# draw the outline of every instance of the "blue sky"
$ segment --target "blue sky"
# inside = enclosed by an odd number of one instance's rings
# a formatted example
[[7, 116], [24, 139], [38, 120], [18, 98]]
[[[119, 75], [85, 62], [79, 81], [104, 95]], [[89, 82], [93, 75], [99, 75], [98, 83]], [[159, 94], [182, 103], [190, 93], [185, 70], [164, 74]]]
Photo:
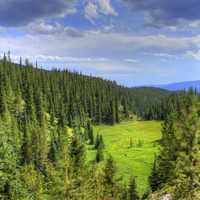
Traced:
[[198, 0], [117, 0], [47, 0], [43, 1], [39, 0], [0, 0], [0, 53], [11, 51], [13, 61], [18, 62], [20, 57], [27, 58], [33, 62], [38, 61], [39, 65], [45, 68], [66, 68], [84, 73], [115, 80], [119, 83], [129, 86], [163, 84], [173, 82], [196, 80], [200, 79], [200, 4]]

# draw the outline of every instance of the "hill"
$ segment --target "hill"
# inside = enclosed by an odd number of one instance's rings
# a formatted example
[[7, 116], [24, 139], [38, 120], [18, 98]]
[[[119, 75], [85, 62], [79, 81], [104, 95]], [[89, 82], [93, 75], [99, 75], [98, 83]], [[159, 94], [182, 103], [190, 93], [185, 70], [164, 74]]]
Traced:
[[[145, 88], [136, 89], [123, 87], [112, 81], [70, 72], [66, 70], [46, 70], [35, 68], [26, 60], [26, 66], [13, 64], [9, 58], [5, 57], [0, 63], [0, 156], [1, 158], [0, 199], [39, 199], [43, 200], [58, 199], [82, 200], [83, 199], [91, 200], [96, 199], [121, 199], [120, 195], [127, 191], [117, 179], [118, 175], [114, 164], [116, 159], [119, 164], [119, 169], [122, 175], [130, 173], [134, 174], [132, 167], [135, 167], [135, 171], [140, 177], [141, 185], [139, 188], [141, 193], [146, 187], [147, 182], [142, 183], [142, 179], [147, 177], [152, 161], [152, 157], [155, 150], [151, 143], [157, 136], [157, 129], [152, 129], [142, 125], [134, 124], [123, 127], [123, 124], [118, 123], [136, 116], [141, 119], [162, 119], [166, 111], [162, 109], [163, 105], [167, 105], [167, 101], [169, 93], [159, 89]], [[85, 158], [87, 146], [95, 147], [95, 135], [93, 131], [93, 125], [107, 126], [104, 124], [114, 125], [119, 124], [119, 126], [115, 126], [107, 131], [103, 129], [102, 136], [105, 132], [105, 144], [109, 152], [114, 155], [114, 159], [110, 156], [100, 163], [103, 165], [98, 165], [99, 160], [94, 160], [89, 166]], [[131, 137], [134, 134], [132, 145], [128, 138], [132, 150], [124, 149], [127, 145], [127, 137]], [[127, 155], [131, 159], [116, 157], [123, 150], [128, 151]], [[136, 139], [138, 143], [135, 151], [134, 140]], [[132, 163], [127, 172], [128, 160]], [[120, 143], [113, 141], [117, 136]], [[147, 161], [147, 165], [142, 163], [143, 158]], [[148, 153], [150, 157], [142, 157]], [[126, 145], [120, 150], [121, 144]], [[116, 148], [112, 149], [115, 142]], [[100, 155], [101, 149], [97, 149], [99, 153]], [[133, 157], [137, 157], [136, 161]], [[108, 137], [108, 134], [113, 134]], [[141, 162], [139, 156], [141, 156]]]
[[191, 81], [185, 82], [173, 83], [165, 85], [160, 85], [156, 87], [171, 91], [175, 91], [186, 90], [186, 91], [190, 89], [191, 88], [196, 89], [199, 93], [200, 91], [200, 80], [196, 80], [198, 81]]
[[[2, 60], [0, 63], [0, 71], [7, 80], [14, 92], [16, 96], [19, 89], [22, 89], [22, 97], [24, 100], [28, 89], [29, 90], [33, 90], [33, 96], [37, 95], [37, 92], [42, 94], [44, 102], [46, 102], [47, 113], [55, 112], [56, 116], [60, 116], [62, 112], [65, 112], [65, 120], [71, 125], [73, 120], [77, 117], [81, 120], [87, 117], [91, 118], [95, 124], [99, 124], [103, 123], [110, 124], [114, 124], [118, 122], [122, 119], [128, 118], [132, 113], [136, 114], [143, 119], [163, 119], [164, 114], [162, 110], [156, 108], [163, 104], [164, 104], [167, 98], [170, 94], [168, 91], [157, 88], [129, 88], [119, 85], [113, 81], [105, 80], [101, 78], [83, 75], [80, 73], [76, 73], [65, 70], [46, 70], [34, 68], [27, 60], [26, 62], [26, 66], [18, 65]], [[26, 84], [28, 88], [25, 88]]]

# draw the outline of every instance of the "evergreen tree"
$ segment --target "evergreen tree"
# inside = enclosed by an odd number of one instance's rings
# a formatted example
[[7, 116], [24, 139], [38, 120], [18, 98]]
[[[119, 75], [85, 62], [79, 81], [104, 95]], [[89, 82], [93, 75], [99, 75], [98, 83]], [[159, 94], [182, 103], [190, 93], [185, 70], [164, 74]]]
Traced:
[[117, 97], [116, 96], [115, 103], [115, 109], [116, 113], [115, 120], [116, 118], [116, 123], [119, 123], [120, 122], [119, 111], [119, 102]]
[[102, 146], [99, 146], [97, 150], [96, 157], [96, 162], [98, 163], [102, 161], [103, 161], [104, 157], [103, 153], [103, 149]]
[[115, 104], [116, 103], [112, 100], [110, 104], [110, 114], [111, 118], [110, 121], [111, 125], [114, 125], [116, 122], [116, 112], [115, 108], [116, 110]]
[[7, 109], [5, 97], [4, 88], [3, 90], [2, 86], [0, 86], [0, 114], [1, 116], [4, 115]]
[[92, 145], [94, 144], [94, 137], [93, 128], [91, 124], [91, 121], [88, 121], [87, 124], [87, 129], [86, 129], [89, 141], [89, 144]]
[[103, 150], [104, 146], [104, 143], [102, 135], [97, 134], [95, 142], [95, 146], [94, 147], [95, 149], [102, 148]]
[[130, 180], [127, 194], [128, 198], [128, 200], [139, 200], [139, 198], [138, 194], [136, 190], [136, 182], [134, 177], [131, 177]]
[[56, 138], [52, 138], [50, 145], [49, 151], [48, 154], [48, 159], [52, 161], [50, 162], [54, 162], [52, 163], [56, 162], [57, 158], [57, 145], [55, 139]]
[[30, 134], [29, 130], [30, 131], [27, 124], [25, 124], [23, 130], [22, 146], [21, 147], [21, 162], [24, 166], [24, 164], [28, 164], [32, 162], [32, 153], [31, 138]]
[[158, 174], [157, 169], [157, 159], [155, 155], [153, 166], [151, 172], [151, 174], [149, 178], [149, 184], [153, 193], [155, 191], [158, 189], [160, 183]]
[[128, 118], [129, 115], [128, 110], [127, 99], [124, 97], [122, 100], [123, 111], [125, 118]]
[[114, 197], [115, 191], [116, 181], [115, 177], [116, 173], [116, 166], [112, 157], [113, 156], [109, 156], [106, 161], [104, 170], [105, 176], [104, 174], [105, 178], [105, 194], [109, 196], [110, 197]]
[[[157, 166], [160, 181], [162, 181], [159, 187], [164, 187], [165, 185], [170, 184], [169, 188], [170, 187], [173, 191], [173, 195], [175, 199], [195, 199], [198, 194], [200, 182], [199, 177], [199, 173], [200, 173], [198, 165], [199, 161], [199, 132], [200, 128], [199, 107], [199, 100], [193, 91], [190, 91], [189, 94], [184, 94], [179, 101], [179, 105], [175, 114], [171, 114], [171, 115], [165, 123], [163, 131], [162, 145], [162, 149], [159, 157], [158, 158], [158, 168]], [[164, 179], [161, 178], [164, 177]]]
[[76, 200], [76, 199], [81, 200], [83, 197], [84, 192], [83, 190], [83, 186], [84, 182], [83, 179], [84, 175], [85, 159], [85, 150], [84, 146], [80, 141], [79, 137], [75, 134], [72, 138], [69, 148], [69, 158], [70, 162], [69, 171], [69, 178], [71, 182], [71, 187], [69, 191], [69, 199]]

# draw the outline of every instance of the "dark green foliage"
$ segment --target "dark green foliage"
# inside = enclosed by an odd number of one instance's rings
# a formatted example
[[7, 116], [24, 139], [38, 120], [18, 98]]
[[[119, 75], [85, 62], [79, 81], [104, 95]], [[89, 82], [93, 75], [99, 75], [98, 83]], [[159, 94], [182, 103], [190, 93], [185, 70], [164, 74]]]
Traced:
[[126, 199], [131, 200], [139, 200], [139, 197], [136, 190], [136, 182], [134, 177], [131, 177], [129, 183], [127, 194], [128, 198]]
[[6, 103], [4, 90], [2, 86], [0, 86], [0, 114], [3, 115], [6, 111], [7, 107], [6, 109]]
[[155, 157], [152, 169], [151, 174], [149, 178], [149, 184], [152, 191], [153, 192], [157, 190], [159, 186], [160, 182], [157, 170], [157, 158], [155, 155]]
[[82, 169], [84, 164], [84, 159], [85, 155], [84, 144], [80, 141], [79, 137], [75, 134], [71, 139], [69, 147], [69, 158], [71, 165], [71, 167], [73, 171], [77, 176], [79, 172], [79, 169]]
[[192, 90], [187, 94], [181, 94], [179, 99], [175, 110], [169, 116], [165, 121], [163, 125], [163, 135], [161, 143], [161, 151], [153, 168], [152, 174], [150, 180], [151, 185], [153, 190], [158, 190], [163, 188], [167, 189], [172, 192], [174, 199], [198, 199], [200, 192], [200, 181], [199, 177], [200, 171], [199, 167], [200, 159], [199, 160], [200, 145], [199, 141], [200, 135], [200, 125], [199, 108], [200, 110], [199, 102], [199, 98]]
[[104, 143], [102, 135], [97, 134], [95, 142], [95, 146], [94, 147], [95, 149], [102, 148], [103, 150], [104, 146]]
[[87, 123], [86, 130], [86, 136], [89, 141], [89, 144], [92, 145], [94, 144], [94, 137], [93, 128], [91, 122], [92, 121], [88, 121]]
[[105, 182], [106, 194], [111, 197], [114, 197], [115, 185], [116, 166], [115, 163], [112, 157], [113, 156], [109, 156], [106, 161], [104, 172], [105, 174]]
[[98, 163], [104, 160], [103, 149], [100, 145], [97, 150], [96, 157], [96, 162]]
[[[0, 63], [0, 199], [19, 200], [27, 200], [31, 199], [44, 200], [51, 200], [55, 199], [66, 200], [102, 200], [110, 197], [117, 200], [127, 193], [121, 186], [116, 178], [116, 166], [111, 156], [105, 162], [101, 162], [100, 165], [94, 164], [87, 165], [85, 159], [85, 150], [86, 140], [90, 145], [94, 145], [97, 152], [96, 161], [99, 162], [103, 160], [103, 154], [104, 142], [101, 135], [97, 135], [95, 142], [92, 124], [97, 124], [104, 123], [113, 125], [121, 120], [128, 119], [130, 115], [136, 114], [140, 117], [146, 119], [162, 119], [163, 114], [155, 105], [152, 100], [144, 105], [138, 104], [140, 95], [136, 94], [134, 90], [117, 85], [115, 82], [89, 76], [84, 76], [78, 73], [72, 73], [66, 70], [63, 71], [55, 70], [50, 71], [34, 68], [28, 60], [25, 61], [26, 66], [22, 66], [22, 58], [19, 65], [11, 63], [10, 56], [10, 52]], [[162, 100], [167, 96], [163, 91], [160, 95], [160, 90], [156, 90], [154, 96], [158, 95], [159, 102], [161, 102], [165, 105]], [[146, 98], [146, 91], [141, 88], [141, 92]]]
[[53, 137], [52, 140], [50, 144], [48, 155], [48, 159], [53, 163], [56, 162], [57, 158], [56, 151], [57, 153], [57, 145], [55, 140], [54, 139]]

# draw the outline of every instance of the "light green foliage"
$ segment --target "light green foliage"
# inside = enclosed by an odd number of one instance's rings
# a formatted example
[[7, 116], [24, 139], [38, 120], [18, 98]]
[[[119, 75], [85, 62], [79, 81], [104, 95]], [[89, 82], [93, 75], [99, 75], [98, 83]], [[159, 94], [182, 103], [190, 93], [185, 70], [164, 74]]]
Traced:
[[158, 160], [157, 172], [160, 183], [157, 190], [163, 191], [170, 192], [174, 199], [179, 200], [187, 199], [190, 200], [197, 199], [197, 196], [200, 192], [200, 170], [199, 166], [200, 160], [200, 136], [199, 99], [191, 90], [189, 93], [182, 96], [179, 101], [179, 105], [176, 111], [170, 114], [163, 125], [163, 135], [161, 145], [161, 151]]
[[[103, 200], [111, 197], [115, 200], [124, 199], [120, 197], [125, 195], [124, 183], [119, 181], [117, 177], [124, 176], [124, 180], [128, 180], [131, 175], [137, 176], [140, 192], [145, 191], [147, 184], [146, 178], [152, 163], [153, 154], [157, 150], [154, 141], [159, 138], [159, 123], [153, 122], [134, 122], [126, 123], [116, 126], [100, 126], [93, 129], [92, 125], [103, 123], [113, 125], [120, 121], [135, 115], [145, 119], [163, 119], [165, 112], [161, 109], [168, 102], [163, 100], [168, 93], [157, 89], [153, 92], [151, 88], [147, 90], [140, 90], [138, 94], [132, 89], [122, 87], [113, 82], [66, 71], [34, 69], [27, 59], [25, 67], [20, 60], [20, 67], [10, 62], [10, 54], [0, 61], [0, 200], [52, 200], [56, 199], [63, 200]], [[94, 160], [98, 148], [97, 162], [86, 162], [86, 145], [93, 149], [94, 157], [88, 156]], [[147, 99], [152, 103], [139, 104], [141, 95]], [[107, 154], [112, 154], [114, 159], [110, 159]], [[98, 131], [100, 136], [95, 140]], [[160, 99], [156, 102], [154, 98]], [[103, 153], [106, 154], [103, 160]], [[91, 169], [94, 169], [91, 176]]]
[[[95, 134], [99, 133], [103, 136], [105, 149], [104, 150], [105, 158], [107, 154], [111, 154], [116, 163], [118, 171], [118, 177], [122, 176], [122, 177], [127, 183], [131, 175], [135, 176], [138, 187], [137, 187], [140, 194], [144, 193], [148, 186], [148, 177], [150, 173], [153, 163], [155, 153], [158, 152], [158, 147], [157, 143], [161, 136], [161, 123], [154, 121], [132, 121], [128, 122], [124, 122], [120, 124], [114, 126], [110, 126], [104, 125], [95, 127]], [[93, 160], [95, 156], [95, 151], [90, 149], [87, 156], [89, 160]], [[138, 146], [138, 141], [142, 141], [142, 146]], [[132, 140], [132, 148], [130, 148], [130, 137]]]

